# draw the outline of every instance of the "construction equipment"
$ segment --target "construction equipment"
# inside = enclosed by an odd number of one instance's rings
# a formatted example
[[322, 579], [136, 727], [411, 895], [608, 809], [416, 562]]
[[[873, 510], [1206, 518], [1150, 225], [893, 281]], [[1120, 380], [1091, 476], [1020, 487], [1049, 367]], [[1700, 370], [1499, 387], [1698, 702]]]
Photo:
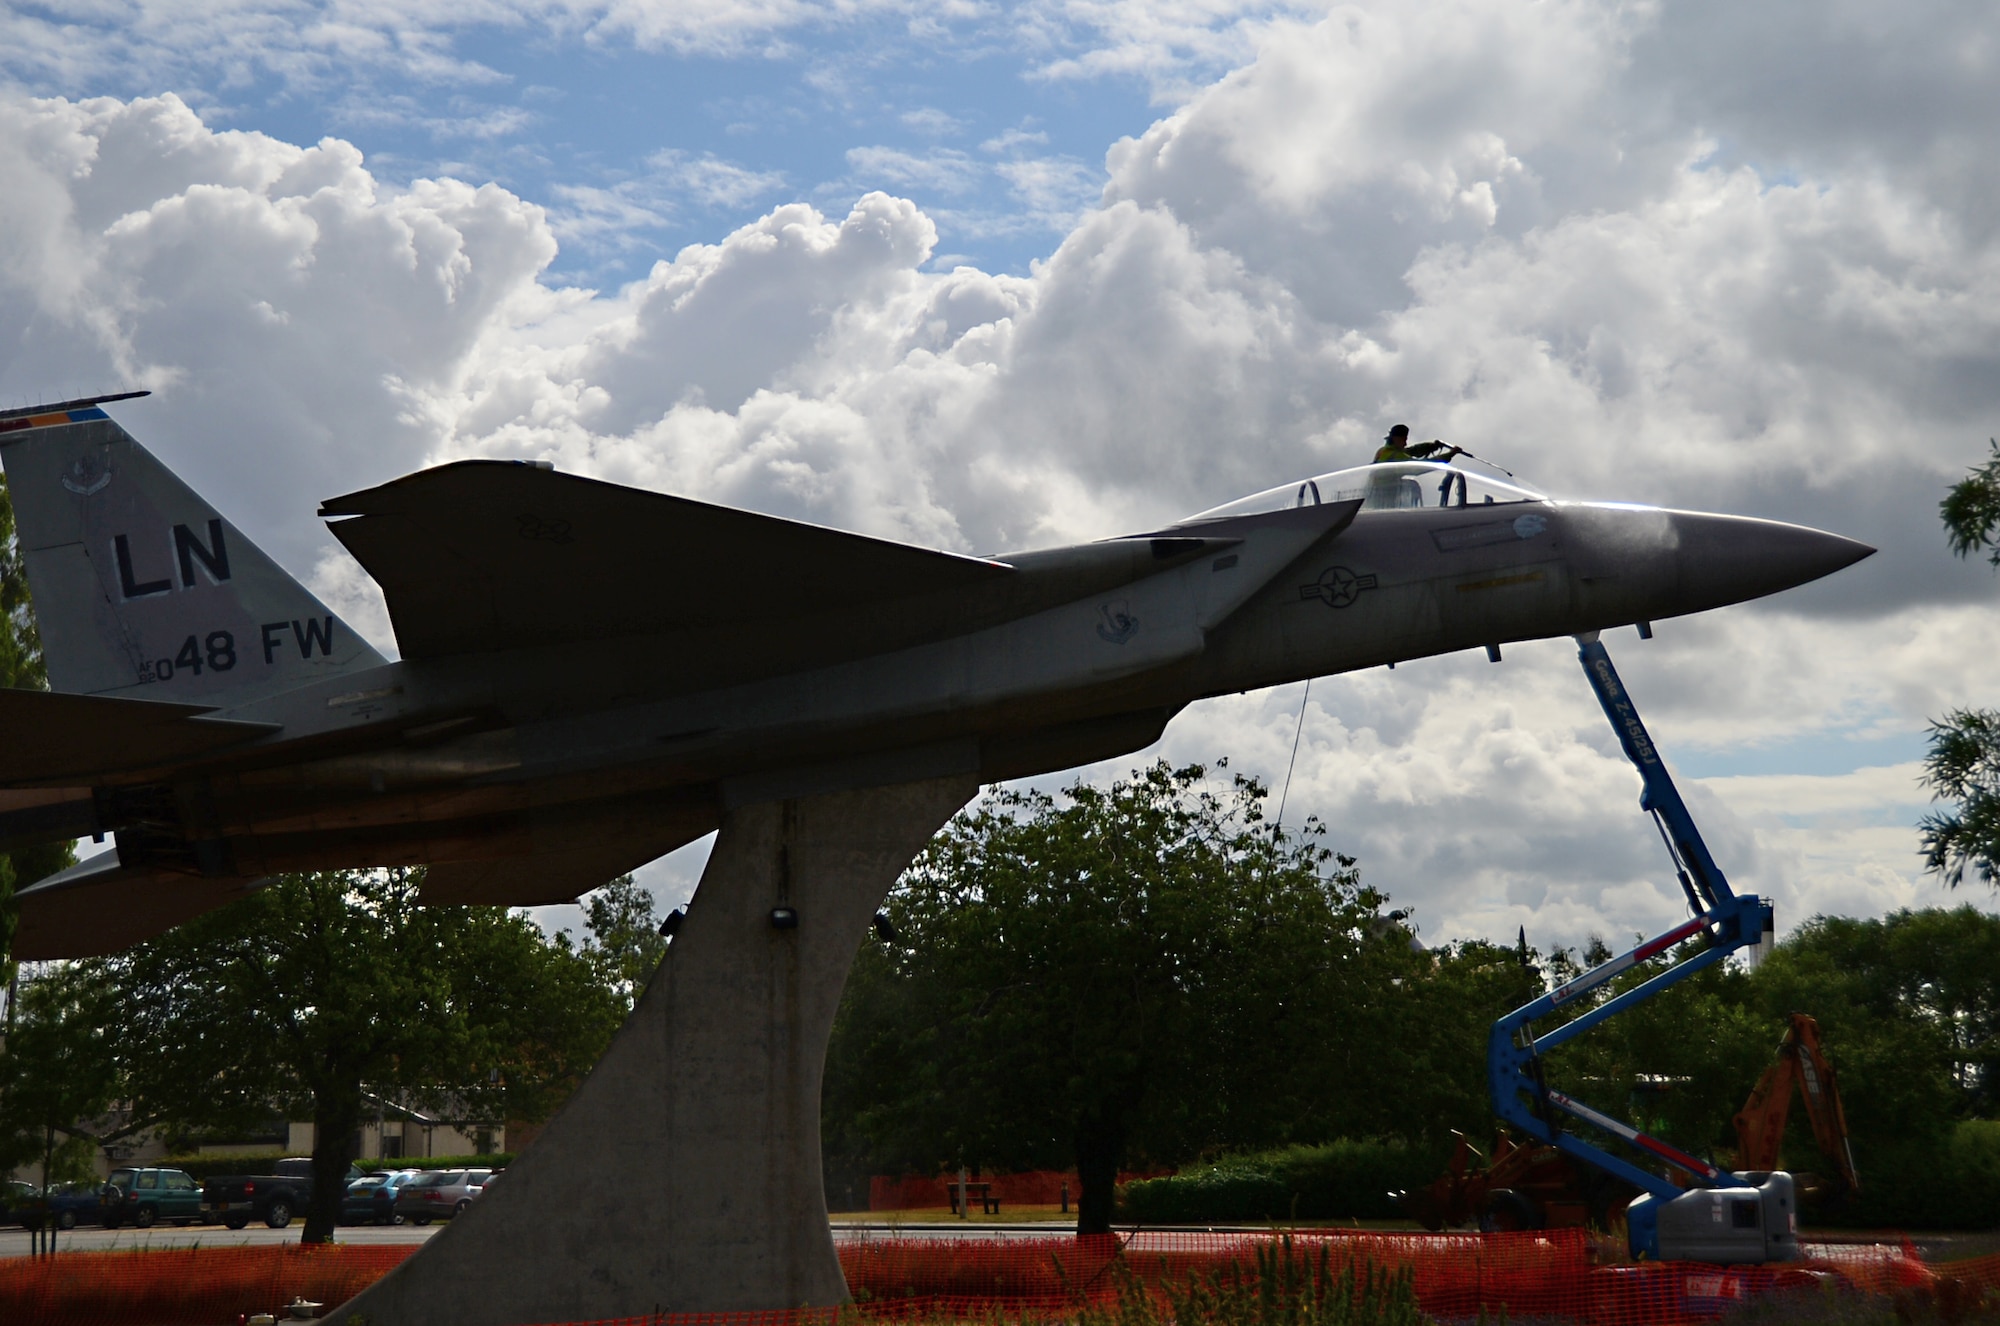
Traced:
[[[1636, 1192], [1630, 1185], [1543, 1143], [1520, 1143], [1501, 1128], [1489, 1162], [1465, 1135], [1454, 1130], [1455, 1150], [1441, 1175], [1421, 1188], [1392, 1194], [1398, 1205], [1425, 1228], [1434, 1231], [1473, 1225], [1489, 1232], [1584, 1226], [1608, 1227], [1613, 1211], [1621, 1212]], [[1834, 1068], [1824, 1053], [1817, 1021], [1807, 1014], [1789, 1016], [1786, 1033], [1770, 1066], [1763, 1072], [1734, 1121], [1739, 1141], [1733, 1171], [1751, 1178], [1777, 1170], [1795, 1088], [1802, 1095], [1818, 1146], [1832, 1165], [1832, 1175], [1792, 1174], [1800, 1199], [1836, 1200], [1860, 1189]], [[1632, 1087], [1632, 1097], [1668, 1090], [1668, 1081], [1644, 1078]]]
[[1801, 1093], [1817, 1144], [1834, 1168], [1834, 1183], [1809, 1175], [1795, 1175], [1802, 1195], [1836, 1197], [1860, 1192], [1860, 1185], [1834, 1069], [1823, 1053], [1818, 1024], [1810, 1015], [1791, 1013], [1775, 1061], [1763, 1073], [1734, 1122], [1738, 1138], [1736, 1169], [1740, 1172], [1775, 1170], [1779, 1165], [1781, 1148], [1795, 1088]]
[[1422, 1188], [1392, 1195], [1401, 1207], [1425, 1228], [1434, 1232], [1476, 1223], [1482, 1230], [1508, 1232], [1538, 1228], [1607, 1226], [1613, 1213], [1622, 1211], [1636, 1190], [1610, 1175], [1574, 1160], [1550, 1145], [1518, 1142], [1502, 1129], [1489, 1164], [1463, 1134], [1453, 1130], [1456, 1146], [1443, 1174]]
[[[1510, 1126], [1640, 1190], [1626, 1211], [1630, 1251], [1635, 1258], [1736, 1264], [1798, 1260], [1796, 1197], [1791, 1176], [1778, 1170], [1757, 1183], [1679, 1150], [1546, 1085], [1542, 1058], [1551, 1050], [1737, 952], [1762, 946], [1775, 934], [1773, 907], [1754, 895], [1736, 895], [1717, 866], [1595, 632], [1576, 637], [1583, 669], [1626, 754], [1643, 779], [1641, 806], [1654, 817], [1694, 917], [1497, 1019], [1489, 1036], [1489, 1084], [1496, 1112]], [[1534, 1023], [1550, 1018], [1634, 967], [1699, 937], [1705, 945], [1660, 973], [1539, 1035]], [[1579, 1120], [1684, 1173], [1698, 1187], [1692, 1192], [1567, 1130], [1566, 1121]]]

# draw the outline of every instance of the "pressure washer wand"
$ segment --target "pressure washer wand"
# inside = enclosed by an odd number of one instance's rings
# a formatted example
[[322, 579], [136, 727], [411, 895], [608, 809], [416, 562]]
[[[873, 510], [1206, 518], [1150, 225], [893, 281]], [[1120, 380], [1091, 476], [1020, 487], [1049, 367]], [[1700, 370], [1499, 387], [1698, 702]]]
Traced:
[[[1453, 448], [1456, 454], [1496, 470], [1511, 479], [1515, 477], [1512, 471], [1477, 456], [1463, 448], [1457, 447], [1453, 443]], [[1438, 444], [1442, 445], [1441, 440], [1437, 440]]]

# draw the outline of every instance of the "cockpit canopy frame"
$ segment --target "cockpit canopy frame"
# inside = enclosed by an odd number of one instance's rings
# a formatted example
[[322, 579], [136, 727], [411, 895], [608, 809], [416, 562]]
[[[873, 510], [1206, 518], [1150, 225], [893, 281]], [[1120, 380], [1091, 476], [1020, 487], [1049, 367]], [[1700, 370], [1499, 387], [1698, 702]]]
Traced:
[[1361, 499], [1363, 514], [1374, 511], [1546, 502], [1549, 498], [1516, 482], [1505, 482], [1444, 463], [1426, 462], [1393, 462], [1346, 468], [1282, 485], [1198, 513], [1183, 523], [1240, 517], [1291, 508]]

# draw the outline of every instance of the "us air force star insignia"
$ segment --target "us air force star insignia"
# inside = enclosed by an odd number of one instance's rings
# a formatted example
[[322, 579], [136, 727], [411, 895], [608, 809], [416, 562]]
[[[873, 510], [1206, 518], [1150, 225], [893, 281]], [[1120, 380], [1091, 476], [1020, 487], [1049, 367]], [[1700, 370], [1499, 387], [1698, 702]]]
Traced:
[[1375, 574], [1358, 575], [1344, 566], [1336, 566], [1324, 571], [1317, 581], [1299, 587], [1300, 598], [1304, 600], [1317, 598], [1336, 609], [1347, 607], [1364, 591], [1376, 587], [1378, 582]]
[[93, 457], [79, 457], [72, 465], [69, 472], [62, 475], [59, 481], [62, 487], [74, 494], [82, 496], [91, 496], [103, 490], [111, 480], [111, 472]]

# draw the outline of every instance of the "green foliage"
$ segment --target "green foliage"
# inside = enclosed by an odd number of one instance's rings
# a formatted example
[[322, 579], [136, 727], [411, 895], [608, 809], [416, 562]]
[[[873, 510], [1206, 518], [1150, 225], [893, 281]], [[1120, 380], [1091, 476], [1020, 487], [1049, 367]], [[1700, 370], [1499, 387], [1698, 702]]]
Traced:
[[1953, 888], [1962, 883], [1969, 868], [1989, 886], [2000, 882], [2000, 752], [2000, 712], [1983, 709], [1955, 709], [1930, 726], [1930, 749], [1925, 759], [1924, 782], [1938, 798], [1958, 804], [1950, 808], [1927, 812], [1920, 821], [1921, 847], [1927, 869], [1940, 875]]
[[1123, 1211], [1136, 1223], [1155, 1225], [1274, 1220], [1401, 1219], [1404, 1213], [1389, 1199], [1390, 1192], [1417, 1188], [1435, 1177], [1448, 1157], [1441, 1147], [1380, 1140], [1343, 1140], [1317, 1146], [1298, 1146], [1230, 1157], [1173, 1176], [1128, 1183], [1121, 1191]]
[[[1694, 1152], [1726, 1159], [1736, 1146], [1732, 1118], [1769, 1060], [1783, 1028], [1753, 1006], [1750, 977], [1737, 965], [1723, 963], [1698, 972], [1662, 994], [1637, 1005], [1567, 1045], [1547, 1059], [1549, 1084]], [[1569, 1006], [1566, 1017], [1536, 1028], [1544, 1033], [1651, 979], [1699, 947], [1690, 946], [1637, 965]], [[1558, 985], [1611, 958], [1614, 953], [1599, 939], [1579, 959], [1564, 951], [1550, 956], [1548, 981]]]
[[[0, 1057], [0, 1175], [24, 1164], [49, 1165], [51, 1181], [76, 1176], [78, 1148], [70, 1145], [72, 1124], [105, 1113], [118, 1093], [120, 1078], [110, 1045], [113, 1004], [107, 989], [86, 970], [57, 968], [43, 977], [23, 983]], [[96, 1148], [85, 1138], [80, 1154], [86, 1168]]]
[[101, 962], [119, 999], [111, 1024], [119, 1028], [126, 1092], [136, 1116], [189, 1129], [253, 1126], [277, 1113], [314, 1120], [315, 1207], [308, 1215], [307, 1238], [330, 1236], [353, 1138], [366, 1116], [363, 1088], [456, 1117], [543, 1117], [572, 1089], [614, 1033], [623, 1012], [591, 963], [561, 939], [550, 943], [529, 918], [499, 908], [423, 907], [417, 903], [419, 876], [390, 872], [338, 872], [285, 877], [245, 899]]
[[[1988, 885], [2000, 885], [2000, 714], [1988, 709], [1961, 708], [1932, 724], [1923, 781], [1939, 798], [1957, 805], [1926, 814], [1919, 823], [1925, 865], [1954, 888], [1962, 883], [1969, 868]], [[1939, 508], [1952, 552], [1963, 557], [1983, 548], [1991, 565], [2000, 567], [2000, 477], [2000, 441], [1990, 441], [1990, 459], [1953, 486]]]
[[1857, 1162], [1863, 1181], [1862, 1193], [1822, 1216], [1823, 1222], [1863, 1228], [1926, 1229], [1990, 1229], [2000, 1225], [2000, 1120], [1964, 1120], [1933, 1135], [1902, 1138], [1877, 1136], [1857, 1144]]
[[1351, 862], [1320, 846], [1316, 830], [1294, 838], [1263, 823], [1264, 788], [1245, 778], [1217, 791], [1200, 765], [1176, 770], [1160, 762], [1104, 789], [1077, 783], [1056, 799], [1033, 790], [1001, 790], [945, 828], [905, 874], [886, 905], [899, 942], [864, 946], [836, 1027], [826, 1089], [831, 1151], [867, 1152], [880, 1164], [926, 1169], [985, 1161], [1011, 1168], [1078, 1167], [1083, 1183], [1080, 1229], [1108, 1222], [1114, 1173], [1134, 1159], [1174, 1160], [1231, 1142], [1276, 1143], [1370, 1129], [1383, 1113], [1353, 1082], [1369, 1073], [1394, 1030], [1393, 1009], [1359, 993], [1415, 966], [1405, 929], [1379, 914], [1381, 896], [1361, 886]]
[[[0, 477], [0, 688], [46, 690], [42, 652], [16, 536], [15, 521], [4, 477]], [[9, 959], [15, 925], [14, 891], [60, 870], [73, 862], [73, 850], [69, 843], [54, 843], [0, 852], [0, 985], [10, 979], [13, 969]]]
[[1758, 972], [1755, 984], [1759, 1007], [1772, 1020], [1794, 1010], [1811, 1012], [1819, 1022], [1840, 1073], [1840, 1083], [1865, 1180], [1869, 1166], [1865, 1152], [1878, 1141], [1938, 1138], [1957, 1115], [1994, 1112], [1993, 1067], [2000, 1059], [2000, 920], [1969, 908], [1902, 911], [1874, 920], [1814, 917], [1787, 938]]
[[1970, 471], [1967, 477], [1952, 487], [1940, 505], [1940, 512], [1952, 551], [1962, 558], [1984, 548], [1992, 565], [2000, 568], [2000, 544], [1996, 544], [1996, 534], [2000, 534], [2000, 440], [1990, 440], [1991, 455], [1985, 464]]
[[601, 971], [601, 979], [621, 997], [627, 1010], [636, 1002], [664, 957], [668, 941], [659, 931], [652, 896], [627, 873], [594, 892], [585, 898], [586, 936], [583, 952]]
[[1252, 1267], [1231, 1267], [1180, 1281], [1169, 1279], [1163, 1286], [1165, 1301], [1127, 1267], [1123, 1269], [1113, 1303], [1087, 1305], [1076, 1315], [1077, 1326], [1422, 1326], [1430, 1320], [1418, 1305], [1411, 1268], [1378, 1268], [1366, 1260], [1338, 1257], [1323, 1243], [1312, 1253], [1294, 1247], [1288, 1237], [1278, 1247], [1258, 1247]]
[[0, 476], [0, 686], [19, 689], [45, 689], [46, 679], [39, 637], [31, 609], [24, 563], [20, 556], [13, 513], [5, 479]]

